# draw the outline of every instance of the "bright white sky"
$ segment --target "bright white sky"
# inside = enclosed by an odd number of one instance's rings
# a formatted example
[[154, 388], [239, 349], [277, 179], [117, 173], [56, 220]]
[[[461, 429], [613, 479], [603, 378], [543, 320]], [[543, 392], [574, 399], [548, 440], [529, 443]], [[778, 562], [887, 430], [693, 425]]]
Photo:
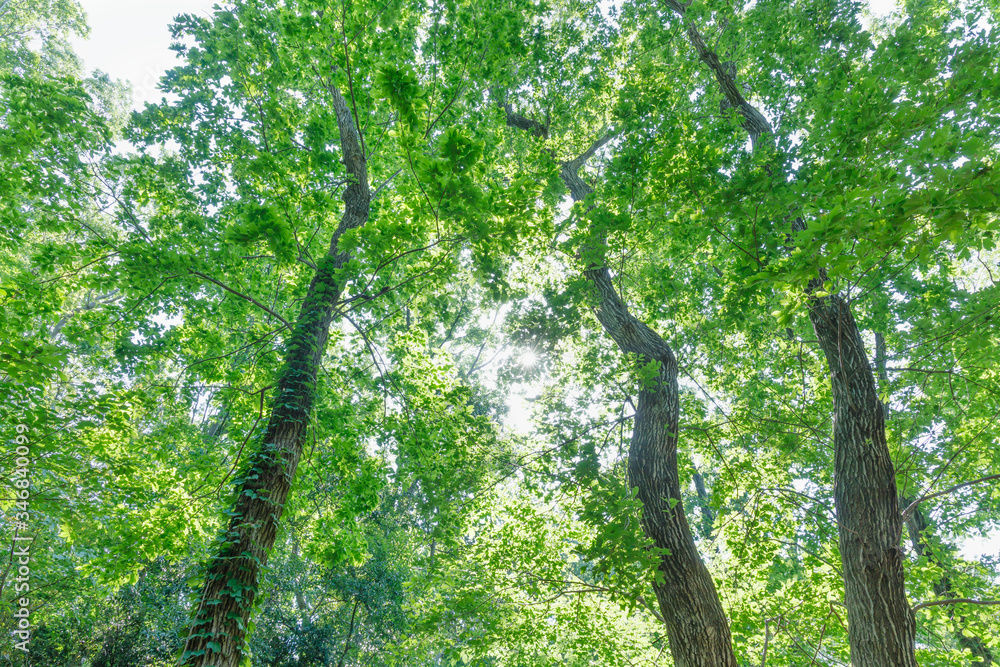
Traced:
[[[218, 0], [82, 0], [81, 4], [87, 12], [91, 33], [90, 40], [76, 40], [74, 44], [76, 51], [83, 59], [87, 70], [100, 69], [114, 78], [132, 82], [134, 107], [140, 109], [146, 102], [158, 100], [162, 95], [157, 89], [158, 81], [165, 71], [179, 62], [169, 47], [170, 41], [169, 26], [176, 15], [190, 13], [208, 17]], [[996, 533], [987, 540], [970, 540], [961, 546], [965, 557], [978, 558], [985, 554], [995, 555], [1000, 549], [1000, 533]], [[870, 0], [871, 7], [876, 14], [887, 14], [895, 5], [895, 0]], [[527, 422], [529, 418], [524, 404], [515, 400], [512, 406], [515, 418]]]
[[208, 17], [218, 0], [80, 0], [87, 13], [91, 32], [90, 40], [75, 40], [74, 46], [78, 55], [82, 57], [88, 71], [98, 69], [108, 73], [112, 78], [131, 81], [133, 88], [134, 108], [141, 109], [145, 102], [158, 100], [163, 96], [157, 89], [158, 81], [165, 71], [178, 63], [174, 52], [169, 50], [170, 40], [169, 27], [176, 15], [188, 13]]

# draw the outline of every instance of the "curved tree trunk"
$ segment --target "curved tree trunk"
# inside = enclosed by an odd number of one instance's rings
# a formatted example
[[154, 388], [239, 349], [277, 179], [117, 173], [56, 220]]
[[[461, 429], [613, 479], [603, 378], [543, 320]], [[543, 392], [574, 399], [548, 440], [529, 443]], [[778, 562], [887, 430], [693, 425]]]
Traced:
[[[615, 288], [609, 270], [603, 266], [594, 266], [583, 272], [593, 283], [600, 298], [597, 317], [606, 332], [624, 353], [637, 353], [641, 363], [658, 362], [657, 378], [651, 384], [640, 388], [629, 451], [628, 468], [630, 486], [636, 488], [643, 506], [642, 527], [655, 546], [669, 551], [661, 559], [659, 567], [664, 581], [653, 586], [666, 628], [672, 657], [676, 667], [737, 667], [729, 626], [713, 581], [699, 554], [684, 510], [677, 464], [679, 413], [678, 366], [673, 350], [656, 332], [631, 314]], [[596, 141], [580, 156], [563, 164], [560, 175], [575, 202], [584, 201], [594, 190], [579, 177], [579, 168], [615, 135], [609, 133]], [[537, 137], [548, 138], [547, 126], [514, 113], [511, 105], [498, 98], [497, 105], [504, 112], [508, 126], [524, 130]]]
[[654, 331], [629, 313], [614, 287], [608, 268], [586, 270], [586, 276], [593, 281], [601, 298], [597, 316], [605, 330], [623, 352], [639, 354], [640, 362], [658, 362], [659, 368], [655, 382], [639, 391], [628, 458], [629, 485], [636, 488], [643, 505], [642, 527], [658, 548], [670, 550], [661, 560], [659, 568], [664, 581], [653, 585], [667, 630], [672, 658], [678, 667], [737, 667], [729, 627], [713, 581], [696, 548], [682, 500], [677, 461], [679, 418], [679, 396], [676, 358], [668, 344]]
[[[677, 360], [672, 350], [659, 334], [631, 314], [615, 288], [609, 270], [604, 265], [587, 269], [584, 273], [593, 283], [599, 296], [597, 317], [605, 331], [622, 351], [638, 355], [640, 364], [658, 363], [657, 377], [649, 385], [640, 387], [628, 457], [629, 485], [636, 489], [643, 506], [641, 525], [656, 547], [669, 551], [661, 558], [659, 569], [664, 581], [653, 586], [666, 628], [672, 657], [676, 667], [737, 667], [730, 630], [713, 580], [697, 550], [683, 503], [677, 463], [677, 451], [680, 413]], [[593, 191], [578, 175], [579, 168], [614, 135], [609, 134], [595, 142], [585, 153], [562, 166], [561, 175], [574, 201], [581, 202]]]
[[315, 383], [328, 338], [329, 328], [343, 288], [336, 274], [349, 260], [351, 255], [338, 249], [338, 241], [345, 231], [363, 226], [368, 220], [370, 201], [366, 162], [354, 120], [342, 95], [335, 89], [330, 90], [340, 132], [344, 163], [351, 181], [343, 195], [345, 207], [342, 219], [333, 236], [328, 253], [319, 263], [286, 347], [285, 358], [262, 444], [250, 459], [248, 468], [237, 482], [237, 495], [230, 524], [219, 550], [210, 563], [203, 589], [181, 661], [187, 667], [239, 667], [249, 617], [257, 595], [260, 576], [276, 537], [277, 529], [301, 454], [315, 395]]
[[[893, 465], [885, 438], [885, 415], [859, 331], [847, 301], [837, 294], [821, 297], [813, 295], [826, 279], [822, 274], [809, 285], [809, 317], [827, 360], [834, 400], [835, 498], [843, 569], [852, 665], [856, 667], [915, 667], [915, 617], [906, 599], [902, 554], [898, 544], [903, 528]], [[755, 150], [766, 137], [773, 137], [773, 129], [763, 115], [743, 97], [733, 65], [721, 61], [717, 54], [708, 47], [693, 22], [686, 21], [686, 35], [701, 61], [711, 70], [725, 98], [725, 107], [738, 109]], [[666, 0], [666, 4], [684, 21], [688, 3]], [[804, 230], [805, 222], [796, 219], [792, 230]]]

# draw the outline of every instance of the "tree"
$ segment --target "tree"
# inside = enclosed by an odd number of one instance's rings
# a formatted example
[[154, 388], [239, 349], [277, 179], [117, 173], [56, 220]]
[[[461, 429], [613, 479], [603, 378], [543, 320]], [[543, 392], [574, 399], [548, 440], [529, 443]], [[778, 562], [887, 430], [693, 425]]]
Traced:
[[[3, 415], [35, 425], [30, 520], [38, 528], [32, 574], [36, 648], [49, 662], [233, 664], [568, 665], [657, 663], [669, 652], [675, 664], [956, 664], [997, 655], [996, 563], [955, 549], [996, 526], [997, 431], [996, 198], [998, 43], [977, 3], [919, 2], [879, 20], [847, 1], [587, 5], [576, 2], [278, 3], [249, 0], [174, 25], [183, 63], [162, 82], [172, 97], [133, 116], [126, 133], [137, 153], [103, 155], [118, 126], [110, 82], [72, 78], [73, 59], [53, 43], [41, 56], [19, 27], [0, 88], [3, 197]], [[7, 3], [1, 21], [35, 26], [39, 9]], [[54, 4], [51, 26], [78, 25], [76, 13]]]
[[[774, 159], [765, 147], [774, 131], [764, 115], [744, 98], [745, 89], [736, 79], [739, 64], [723, 62], [700, 34], [697, 18], [720, 22], [725, 12], [710, 17], [702, 10], [691, 16], [687, 5], [670, 3], [671, 10], [684, 21], [684, 30], [700, 61], [708, 68], [723, 95], [720, 111], [735, 113], [750, 137], [754, 154], [767, 154], [748, 170], [741, 185], [752, 190], [732, 189], [728, 211], [719, 210], [719, 214], [737, 219], [748, 207], [740, 203], [734, 211], [731, 203], [747, 197], [756, 205], [753, 218], [773, 216], [774, 234], [785, 224], [791, 232], [792, 258], [807, 257], [807, 262], [797, 267], [795, 277], [801, 280], [811, 265], [819, 264], [819, 278], [809, 278], [804, 299], [813, 329], [826, 358], [832, 384], [834, 408], [834, 465], [835, 493], [853, 663], [859, 665], [914, 664], [914, 621], [904, 591], [902, 554], [899, 548], [901, 517], [892, 458], [885, 440], [884, 418], [869, 360], [849, 302], [832, 288], [822, 253], [844, 247], [832, 243], [828, 233], [814, 231], [806, 211], [831, 211], [830, 216], [817, 223], [828, 229], [842, 219], [841, 206], [823, 204], [823, 195], [836, 197], [837, 184], [816, 188], [815, 172], [833, 174], [844, 159], [845, 146], [819, 159], [813, 172], [804, 151], [796, 151], [796, 157], [806, 163], [792, 171], [769, 162]], [[829, 25], [834, 44], [868, 43], [850, 7], [835, 8], [819, 24]], [[738, 232], [729, 237], [733, 244], [748, 254], [763, 274], [774, 271], [776, 239], [760, 239], [754, 227], [752, 238]], [[945, 11], [923, 13], [918, 10], [911, 23], [900, 28], [900, 39], [911, 27], [927, 29], [928, 48], [941, 48]], [[768, 30], [777, 26], [768, 6], [762, 5], [749, 12], [741, 28], [753, 29], [753, 20], [768, 21]], [[824, 117], [838, 122], [835, 105], [818, 95], [805, 105]], [[799, 183], [809, 202], [783, 197], [787, 182]], [[926, 106], [923, 112], [941, 123], [950, 106]], [[970, 214], [980, 209], [975, 196], [947, 214], [964, 218], [964, 206], [971, 206]], [[882, 55], [892, 51], [885, 41], [875, 52], [870, 68], [878, 72]], [[844, 232], [855, 235], [865, 226], [854, 215]], [[835, 263], [842, 280], [852, 280], [848, 261]], [[851, 45], [833, 54], [834, 63], [851, 57]], [[890, 251], [900, 238], [893, 234], [880, 243]], [[820, 142], [814, 131], [802, 143], [810, 149]], [[844, 83], [849, 91], [859, 86], [849, 74]], [[854, 124], [876, 131], [877, 121]], [[777, 189], [774, 199], [748, 192], [767, 192]], [[704, 207], [705, 192], [691, 191]], [[972, 38], [964, 48], [976, 51]], [[909, 196], [904, 188], [892, 196]], [[795, 105], [784, 103], [792, 116]], [[949, 104], [962, 94], [955, 90]], [[946, 62], [949, 55], [939, 51]]]
[[[196, 227], [219, 229], [230, 243], [250, 245], [265, 237], [279, 264], [296, 258], [312, 270], [297, 317], [290, 322], [257, 299], [212, 276], [213, 267], [199, 257], [207, 247], [191, 248], [191, 237], [173, 232], [157, 244], [162, 254], [173, 242], [171, 278], [197, 283], [200, 278], [257, 307], [289, 333], [282, 344], [282, 368], [274, 377], [274, 397], [259, 444], [238, 473], [230, 524], [209, 567], [183, 658], [186, 664], [238, 664], [264, 565], [275, 539], [315, 409], [316, 388], [331, 325], [344, 316], [344, 290], [349, 283], [361, 284], [356, 239], [371, 217], [372, 173], [384, 179], [375, 192], [387, 188], [405, 164], [415, 180], [406, 195], [425, 201], [403, 203], [424, 220], [410, 237], [422, 245], [395, 253], [396, 238], [385, 237], [367, 285], [400, 258], [449, 242], [441, 231], [442, 218], [465, 212], [465, 198], [476, 204], [470, 175], [476, 144], [455, 129], [437, 127], [442, 118], [447, 123], [461, 109], [453, 104], [468, 94], [473, 71], [456, 76], [454, 70], [439, 70], [443, 58], [466, 58], [490, 46], [445, 24], [443, 19], [478, 21], [478, 11], [462, 6], [455, 17], [443, 11], [432, 17], [441, 42], [429, 45], [427, 69], [440, 78], [444, 93], [424, 102], [412, 72], [386, 63], [397, 57], [408, 64], [421, 58], [417, 32], [426, 19], [415, 7], [404, 4], [342, 7], [339, 14], [305, 4], [272, 8], [250, 3], [217, 14], [212, 23], [189, 18], [176, 31], [192, 35], [199, 45], [184, 50], [190, 64], [168, 77], [169, 89], [181, 94], [181, 103], [148, 109], [137, 129], [149, 142], [171, 135], [183, 145], [184, 170], [204, 180], [205, 186], [190, 191], [180, 182], [173, 217], [182, 214]], [[314, 223], [322, 231], [334, 200], [331, 190], [344, 184], [344, 209], [324, 255], [312, 261], [313, 241], [301, 237], [300, 224]], [[211, 147], [201, 133], [216, 119], [230, 126], [232, 135], [217, 127]], [[393, 289], [388, 283], [372, 295], [363, 287], [350, 299], [368, 301]], [[379, 235], [405, 224], [383, 212]], [[149, 257], [148, 239], [136, 239], [131, 250], [135, 257]], [[218, 202], [224, 207], [220, 216], [206, 224], [204, 206]], [[397, 38], [380, 51], [376, 44], [382, 30], [391, 30]], [[507, 15], [488, 17], [504, 40]], [[468, 218], [472, 238], [489, 236]], [[439, 155], [433, 160], [421, 155], [428, 147]], [[250, 153], [249, 166], [233, 159]], [[167, 199], [161, 195], [160, 210], [168, 214]], [[366, 139], [365, 128], [382, 125]], [[331, 53], [327, 39], [341, 44]], [[232, 258], [232, 245], [220, 254]], [[336, 137], [340, 150], [329, 146]]]
[[[643, 528], [655, 547], [662, 552], [653, 586], [667, 630], [674, 662], [679, 665], [736, 665], [728, 625], [712, 580], [697, 551], [683, 505], [677, 462], [677, 449], [680, 414], [677, 360], [669, 345], [654, 331], [631, 314], [617, 291], [606, 263], [595, 258], [588, 262], [584, 272], [598, 293], [597, 319], [623, 353], [637, 356], [637, 368], [641, 378], [628, 457], [628, 479], [642, 503]], [[579, 176], [579, 169], [614, 136], [610, 133], [595, 141], [582, 155], [561, 163], [560, 176], [575, 202], [585, 204], [593, 191]], [[516, 128], [527, 124], [504, 104], [507, 125]], [[542, 126], [533, 120], [526, 129]], [[587, 255], [596, 251], [586, 248]]]

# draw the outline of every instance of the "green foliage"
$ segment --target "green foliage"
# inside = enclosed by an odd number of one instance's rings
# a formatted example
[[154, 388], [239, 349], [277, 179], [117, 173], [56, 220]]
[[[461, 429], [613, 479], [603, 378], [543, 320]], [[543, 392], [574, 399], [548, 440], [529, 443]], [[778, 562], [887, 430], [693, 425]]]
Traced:
[[387, 100], [398, 115], [403, 127], [412, 132], [416, 130], [421, 117], [427, 112], [429, 108], [415, 71], [411, 68], [398, 68], [391, 65], [383, 65], [378, 70], [375, 76], [375, 86], [379, 94]]
[[291, 229], [286, 221], [282, 220], [274, 209], [264, 206], [252, 205], [243, 207], [239, 214], [239, 222], [228, 229], [226, 233], [227, 240], [249, 248], [255, 242], [263, 238], [274, 255], [280, 262], [287, 263], [293, 259], [294, 243]]
[[[669, 341], [681, 364], [680, 499], [722, 598], [741, 662], [779, 665], [842, 664], [849, 660], [833, 494], [830, 390], [824, 358], [804, 317], [810, 280], [825, 271], [820, 291], [849, 297], [877, 374], [900, 493], [910, 498], [998, 474], [997, 275], [1000, 42], [981, 3], [911, 2], [886, 19], [866, 18], [857, 2], [692, 3], [686, 16], [735, 70], [743, 93], [775, 126], [774, 144], [751, 152], [739, 114], [721, 108], [717, 82], [696, 59], [679, 22], [658, 5], [630, 1], [606, 8], [572, 2], [355, 2], [339, 6], [301, 1], [234, 3], [205, 17], [181, 16], [173, 27], [181, 62], [161, 83], [171, 99], [134, 115], [124, 133], [138, 153], [106, 155], [120, 125], [121, 88], [104, 77], [84, 79], [62, 40], [85, 25], [74, 3], [6, 3], [0, 15], [0, 324], [0, 433], [13, 443], [19, 423], [30, 428], [32, 571], [39, 588], [33, 654], [40, 665], [173, 664], [227, 508], [266, 427], [277, 376], [292, 345], [285, 323], [316, 315], [303, 301], [317, 273], [329, 279], [313, 294], [342, 289], [314, 393], [306, 442], [247, 641], [249, 662], [262, 665], [619, 665], [662, 662], [669, 653], [651, 585], [661, 576], [625, 471], [637, 390], [659, 382], [660, 362], [621, 356], [593, 318], [594, 291], [580, 269], [604, 261], [630, 311]], [[922, 554], [904, 542], [909, 600], [997, 599], [997, 559], [973, 559], [960, 549], [997, 530], [1000, 497], [981, 482], [923, 502], [929, 525]], [[990, 607], [938, 605], [917, 610], [921, 665], [967, 665], [970, 636], [999, 655], [997, 620]], [[330, 90], [342, 90], [364, 144], [373, 201], [367, 224], [338, 235], [347, 177]], [[580, 171], [595, 194], [570, 208], [559, 170], [612, 128], [616, 134]], [[508, 126], [507, 105], [545, 133]], [[351, 258], [331, 275], [330, 243]], [[3, 518], [16, 516], [14, 500], [1, 501]]]

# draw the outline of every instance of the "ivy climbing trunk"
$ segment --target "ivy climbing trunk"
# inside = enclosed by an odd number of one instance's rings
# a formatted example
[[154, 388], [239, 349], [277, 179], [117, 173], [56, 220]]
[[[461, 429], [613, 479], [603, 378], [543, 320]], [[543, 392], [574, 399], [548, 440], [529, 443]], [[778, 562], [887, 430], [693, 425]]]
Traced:
[[342, 153], [349, 180], [343, 196], [344, 212], [325, 257], [320, 260], [285, 349], [285, 357], [262, 443], [250, 459], [246, 470], [236, 484], [236, 500], [231, 512], [232, 518], [219, 550], [210, 563], [181, 661], [187, 667], [239, 667], [246, 630], [258, 591], [261, 570], [266, 564], [302, 451], [315, 395], [315, 383], [342, 288], [337, 273], [351, 257], [339, 249], [339, 240], [345, 231], [363, 226], [369, 218], [370, 200], [366, 160], [353, 116], [340, 92], [331, 87], [332, 104], [340, 133]]
[[[899, 547], [902, 525], [894, 469], [885, 436], [885, 416], [859, 330], [847, 301], [838, 294], [817, 296], [826, 278], [822, 271], [808, 286], [809, 317], [827, 362], [834, 402], [834, 490], [845, 591], [852, 667], [915, 667], [915, 619], [905, 594], [902, 553]], [[686, 35], [702, 63], [712, 72], [724, 97], [722, 108], [734, 108], [740, 113], [755, 150], [765, 144], [765, 138], [773, 138], [773, 129], [764, 116], [744, 98], [732, 63], [724, 62], [707, 46], [694, 22], [685, 18], [688, 3], [666, 0], [666, 4], [685, 22]], [[793, 231], [805, 230], [806, 222], [797, 218], [792, 224]]]
[[[605, 331], [623, 352], [637, 354], [641, 364], [652, 362], [658, 363], [657, 377], [647, 386], [640, 387], [628, 457], [629, 486], [636, 488], [643, 507], [641, 524], [645, 533], [658, 548], [668, 550], [658, 565], [664, 581], [653, 586], [666, 628], [673, 662], [678, 667], [737, 667], [730, 629], [713, 580], [697, 550], [682, 500], [677, 460], [679, 417], [678, 362], [670, 346], [651, 328], [631, 314], [615, 287], [607, 266], [599, 265], [585, 269], [585, 275], [594, 285], [599, 298], [597, 317]], [[560, 175], [575, 202], [583, 202], [593, 190], [579, 175], [579, 169], [615, 135], [606, 134], [581, 155], [563, 164]], [[547, 138], [547, 126], [515, 114], [509, 104], [498, 102], [509, 126], [527, 131], [537, 137]]]

